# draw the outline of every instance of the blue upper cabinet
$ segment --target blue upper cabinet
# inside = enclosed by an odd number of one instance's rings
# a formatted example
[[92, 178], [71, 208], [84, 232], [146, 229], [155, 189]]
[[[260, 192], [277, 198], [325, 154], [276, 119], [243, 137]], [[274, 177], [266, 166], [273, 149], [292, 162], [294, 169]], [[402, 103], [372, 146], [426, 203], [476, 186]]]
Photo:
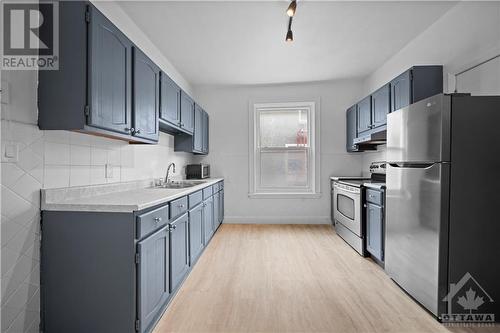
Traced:
[[180, 97], [181, 91], [180, 87], [163, 72], [161, 72], [161, 78], [160, 103], [161, 107], [160, 110], [160, 119], [176, 127], [180, 127], [181, 118], [180, 111]]
[[203, 114], [204, 112], [201, 107], [196, 104], [195, 106], [194, 115], [194, 122], [193, 145], [193, 152], [203, 153], [203, 150]]
[[391, 103], [390, 98], [390, 84], [386, 84], [371, 95], [372, 99], [372, 128], [377, 128], [386, 125], [387, 121], [387, 114], [391, 111], [390, 107]]
[[202, 137], [203, 141], [202, 146], [202, 150], [203, 154], [208, 154], [209, 152], [209, 116], [207, 112], [203, 110], [202, 117]]
[[192, 98], [183, 91], [181, 91], [181, 101], [180, 105], [181, 121], [180, 126], [187, 132], [192, 134], [194, 130], [194, 112], [195, 104]]
[[133, 135], [141, 138], [158, 141], [159, 131], [159, 126], [158, 122], [160, 105], [159, 104], [160, 69], [141, 51], [134, 47], [133, 76], [133, 112], [134, 116], [133, 121]]
[[357, 105], [357, 110], [358, 120], [357, 124], [358, 134], [365, 132], [371, 129], [372, 128], [371, 123], [371, 96], [369, 96], [360, 101]]
[[357, 136], [357, 106], [355, 105], [346, 110], [346, 150], [349, 152], [353, 152], [358, 151], [358, 147], [355, 143], [354, 145], [354, 140]]
[[89, 43], [90, 55], [89, 63], [90, 71], [89, 93], [90, 101], [90, 107], [87, 124], [91, 126], [126, 134], [130, 134], [132, 121], [131, 116], [131, 76], [132, 42], [101, 13], [90, 7]]
[[395, 111], [409, 105], [411, 101], [410, 79], [411, 71], [406, 71], [391, 81], [390, 85], [391, 87], [391, 103], [392, 107], [391, 111]]

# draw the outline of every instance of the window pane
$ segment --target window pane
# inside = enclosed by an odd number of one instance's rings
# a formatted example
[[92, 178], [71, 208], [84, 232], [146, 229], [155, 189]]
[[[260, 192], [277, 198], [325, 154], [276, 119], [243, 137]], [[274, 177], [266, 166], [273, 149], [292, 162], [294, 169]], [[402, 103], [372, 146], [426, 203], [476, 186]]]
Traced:
[[286, 147], [307, 146], [308, 142], [308, 110], [300, 109], [302, 110], [262, 110], [259, 112], [260, 128], [260, 147]]
[[302, 150], [275, 152], [261, 152], [261, 187], [307, 187], [308, 185], [307, 177], [308, 173], [308, 153], [306, 149]]

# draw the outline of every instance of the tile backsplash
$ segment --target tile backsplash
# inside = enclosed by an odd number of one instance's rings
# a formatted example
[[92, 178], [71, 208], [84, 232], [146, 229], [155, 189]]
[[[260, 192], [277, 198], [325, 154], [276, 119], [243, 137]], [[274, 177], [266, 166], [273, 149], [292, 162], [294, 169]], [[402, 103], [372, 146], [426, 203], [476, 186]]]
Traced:
[[362, 153], [363, 157], [362, 158], [362, 170], [363, 176], [370, 176], [369, 167], [372, 162], [385, 161], [386, 161], [386, 144], [382, 145], [377, 146], [377, 150], [371, 151], [367, 151]]

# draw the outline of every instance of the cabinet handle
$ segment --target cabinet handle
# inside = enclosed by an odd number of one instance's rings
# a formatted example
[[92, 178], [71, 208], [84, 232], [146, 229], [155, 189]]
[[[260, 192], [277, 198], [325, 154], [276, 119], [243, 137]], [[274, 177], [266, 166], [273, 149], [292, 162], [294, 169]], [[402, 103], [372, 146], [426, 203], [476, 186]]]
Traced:
[[134, 128], [129, 128], [127, 127], [124, 129], [125, 131], [131, 133], [129, 132], [134, 132]]
[[162, 221], [162, 218], [160, 217], [155, 217], [154, 220], [157, 224], [158, 223]]
[[169, 228], [169, 230], [175, 230], [177, 226], [175, 225], [170, 225]]
[[179, 204], [178, 206], [179, 208], [183, 208], [186, 206], [183, 204]]
[[140, 134], [141, 132], [141, 130], [139, 129], [135, 131], [134, 130], [134, 134]]
[[369, 197], [372, 198], [374, 197], [374, 195], [370, 194], [369, 193]]

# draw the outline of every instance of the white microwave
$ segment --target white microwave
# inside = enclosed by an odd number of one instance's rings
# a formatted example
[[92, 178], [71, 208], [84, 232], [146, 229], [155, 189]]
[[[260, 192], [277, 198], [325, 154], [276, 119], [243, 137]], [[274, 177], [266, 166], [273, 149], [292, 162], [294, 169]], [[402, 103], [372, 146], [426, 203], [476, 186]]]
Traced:
[[207, 164], [191, 164], [186, 166], [186, 178], [189, 179], [200, 179], [209, 178], [210, 176], [210, 166]]

